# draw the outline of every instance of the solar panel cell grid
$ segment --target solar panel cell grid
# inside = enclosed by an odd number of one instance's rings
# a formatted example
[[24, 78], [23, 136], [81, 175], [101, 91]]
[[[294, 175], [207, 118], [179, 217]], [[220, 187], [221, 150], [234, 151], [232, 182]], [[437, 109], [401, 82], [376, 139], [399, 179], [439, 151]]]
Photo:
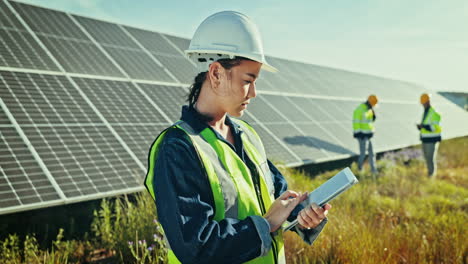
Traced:
[[188, 93], [187, 89], [180, 87], [171, 87], [155, 85], [147, 84], [138, 84], [154, 103], [159, 106], [160, 109], [164, 109], [165, 114], [170, 118], [172, 122], [179, 120], [181, 113], [182, 106], [186, 104], [185, 100]]
[[85, 29], [96, 41], [102, 44], [106, 44], [112, 46], [128, 47], [136, 49], [139, 49], [139, 47], [118, 25], [110, 23], [82, 17], [78, 16], [73, 16]]
[[265, 97], [262, 95], [258, 95], [255, 99], [254, 98], [248, 106], [248, 109], [249, 113], [253, 114], [260, 122], [267, 123], [287, 123], [287, 120], [282, 117], [278, 112], [264, 101], [263, 97]]
[[123, 75], [103, 53], [92, 43], [88, 41], [72, 40], [63, 40], [47, 36], [40, 36], [41, 40], [47, 48], [67, 72], [77, 73], [106, 76], [124, 77]]
[[118, 48], [114, 48], [106, 47], [105, 49], [109, 54], [124, 70], [130, 77], [134, 79], [147, 80], [151, 80], [167, 82], [174, 82], [174, 80], [164, 71], [165, 70], [143, 51], [126, 49]]
[[24, 27], [15, 16], [3, 1], [0, 1], [0, 28], [11, 28], [15, 29], [24, 30]]
[[93, 123], [100, 122], [98, 117], [84, 101], [77, 91], [65, 77], [61, 76], [20, 73], [0, 71], [0, 90], [2, 97], [19, 124], [52, 124], [75, 123]]
[[307, 116], [301, 111], [295, 107], [293, 103], [290, 103], [292, 102], [286, 99], [288, 98], [283, 96], [267, 95], [263, 95], [264, 99], [271, 103], [271, 104], [275, 106], [275, 108], [285, 115], [287, 119], [288, 120], [292, 122], [303, 122], [308, 120]]
[[270, 63], [276, 67], [278, 67], [279, 72], [273, 75], [279, 75], [276, 77], [283, 79], [282, 83], [285, 83], [280, 87], [281, 91], [292, 93], [302, 93], [308, 90], [309, 83], [306, 82], [304, 76], [298, 71], [294, 69], [294, 63], [288, 60], [281, 59], [277, 58], [270, 58]]
[[353, 154], [353, 152], [349, 149], [338, 139], [332, 136], [332, 131], [326, 131], [321, 127], [315, 124], [298, 124], [297, 126], [304, 132], [311, 141], [313, 141], [316, 146], [323, 149], [328, 152], [330, 156], [340, 155], [347, 154]]
[[183, 52], [188, 49], [190, 42], [190, 40], [188, 39], [183, 38], [169, 35], [164, 34], [165, 38], [166, 37], [175, 45]]
[[153, 54], [172, 74], [176, 76], [179, 81], [183, 83], [190, 84], [192, 83], [197, 73], [198, 73], [196, 67], [191, 64], [188, 59], [181, 56], [173, 56], [159, 55]]
[[99, 111], [109, 123], [121, 124], [122, 123], [132, 124], [145, 123], [164, 123], [168, 122], [164, 118], [145, 98], [132, 83], [128, 82], [90, 79], [86, 78], [72, 78], [76, 83], [96, 107]]
[[100, 126], [67, 126], [59, 127], [49, 126], [51, 127], [24, 128], [25, 132], [33, 145], [44, 146], [36, 149], [37, 151], [46, 164], [50, 172], [61, 188], [66, 196], [70, 198], [80, 196], [139, 186], [141, 177], [144, 173], [106, 127]]
[[148, 165], [148, 155], [150, 147], [156, 138], [162, 130], [170, 126], [169, 122], [168, 124], [164, 125], [143, 124], [133, 125], [112, 125], [119, 135], [126, 143], [129, 147], [135, 154], [144, 166]]
[[12, 1], [10, 1], [11, 4], [15, 9], [21, 16], [29, 26], [34, 31], [38, 33], [48, 34], [60, 37], [88, 40], [84, 33], [74, 23], [68, 16], [67, 14], [62, 12], [28, 5]]
[[[295, 97], [290, 98], [295, 102], [297, 106], [302, 108], [308, 115], [309, 120], [315, 121], [321, 123], [336, 123], [341, 121], [336, 120], [337, 115], [336, 117], [335, 113], [339, 111], [335, 108], [330, 107], [326, 100], [322, 99], [305, 98]], [[340, 112], [340, 116], [344, 118], [348, 115], [346, 115]], [[352, 115], [352, 113], [349, 114]]]
[[0, 50], [0, 66], [48, 70], [58, 70], [58, 68], [52, 61], [43, 49], [42, 49], [28, 32], [0, 29], [0, 46], [2, 47]]
[[167, 41], [163, 38], [161, 34], [154, 32], [128, 27], [124, 28], [140, 43], [149, 51], [153, 53], [160, 54], [168, 54], [172, 55], [181, 56], [181, 53], [175, 48]]
[[274, 162], [278, 162], [284, 164], [291, 163], [299, 161], [280, 143], [278, 141], [279, 139], [281, 143], [281, 139], [276, 138], [266, 131], [261, 125], [251, 124], [254, 128], [261, 138], [263, 143], [269, 159]]
[[267, 128], [274, 133], [274, 135], [284, 141], [288, 147], [304, 161], [312, 161], [323, 157], [324, 153], [318, 148], [318, 146], [298, 130], [291, 125], [285, 124], [267, 124]]
[[36, 161], [19, 135], [13, 127], [8, 127], [0, 126], [0, 208], [9, 206], [22, 205], [59, 199], [58, 195]]
[[358, 149], [357, 148], [357, 143], [353, 137], [352, 126], [351, 122], [347, 125], [342, 123], [321, 123], [321, 125], [324, 129], [325, 131], [332, 132], [334, 136], [335, 137], [341, 142], [344, 144], [343, 147], [357, 153]]

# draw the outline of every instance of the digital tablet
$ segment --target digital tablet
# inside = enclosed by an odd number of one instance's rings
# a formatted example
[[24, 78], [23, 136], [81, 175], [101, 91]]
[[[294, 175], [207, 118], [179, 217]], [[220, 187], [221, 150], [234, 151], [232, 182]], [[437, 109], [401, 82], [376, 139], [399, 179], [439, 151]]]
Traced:
[[[345, 191], [352, 186], [359, 182], [350, 169], [347, 167], [314, 190], [308, 195], [308, 198], [301, 203], [305, 207], [306, 207], [313, 203], [315, 203], [321, 207]], [[285, 231], [289, 230], [299, 223], [297, 219], [291, 222], [287, 222], [285, 227], [282, 229]]]

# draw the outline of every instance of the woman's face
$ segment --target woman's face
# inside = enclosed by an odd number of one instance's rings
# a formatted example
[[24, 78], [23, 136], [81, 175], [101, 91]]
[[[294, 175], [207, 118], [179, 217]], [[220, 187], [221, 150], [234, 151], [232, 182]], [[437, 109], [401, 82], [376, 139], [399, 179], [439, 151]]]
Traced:
[[247, 60], [242, 60], [240, 65], [235, 66], [228, 70], [224, 70], [224, 73], [220, 79], [218, 98], [218, 101], [221, 108], [231, 116], [238, 117], [242, 116], [250, 101], [250, 99], [256, 97], [256, 91], [255, 82], [258, 78], [261, 66], [261, 63]]

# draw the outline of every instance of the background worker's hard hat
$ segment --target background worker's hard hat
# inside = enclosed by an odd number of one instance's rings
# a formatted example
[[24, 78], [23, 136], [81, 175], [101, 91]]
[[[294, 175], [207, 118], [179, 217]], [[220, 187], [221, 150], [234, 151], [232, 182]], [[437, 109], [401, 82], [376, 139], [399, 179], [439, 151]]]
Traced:
[[378, 101], [378, 99], [376, 95], [373, 94], [369, 96], [367, 101], [368, 101], [371, 106], [373, 106], [377, 105]]
[[228, 58], [232, 59], [237, 56], [244, 57], [262, 63], [262, 69], [275, 73], [277, 69], [268, 64], [265, 59], [261, 37], [257, 27], [249, 17], [241, 13], [233, 11], [223, 11], [212, 15], [205, 19], [198, 27], [190, 43], [189, 47], [185, 52], [189, 58], [196, 62], [200, 71], [207, 71], [209, 64], [220, 59]]
[[420, 102], [421, 104], [425, 104], [430, 101], [431, 95], [432, 94], [424, 93], [423, 93], [420, 98]]

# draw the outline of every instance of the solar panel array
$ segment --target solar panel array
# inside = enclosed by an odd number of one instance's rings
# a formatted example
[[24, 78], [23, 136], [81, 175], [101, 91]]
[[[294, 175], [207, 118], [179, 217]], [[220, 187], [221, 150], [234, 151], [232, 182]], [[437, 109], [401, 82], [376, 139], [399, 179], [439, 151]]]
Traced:
[[[148, 150], [155, 137], [166, 127], [178, 120], [187, 90], [196, 72], [195, 65], [182, 54], [189, 44], [187, 39], [43, 8], [12, 1], [0, 0], [0, 166], [0, 214], [105, 197], [142, 190], [142, 181], [146, 171]], [[281, 71], [276, 75], [264, 71], [257, 85], [258, 95], [243, 118], [252, 124], [263, 138], [268, 154], [272, 160], [292, 166], [338, 159], [357, 154], [357, 143], [352, 139], [351, 122], [352, 110], [371, 93], [377, 93], [382, 100], [377, 112], [375, 144], [378, 152], [419, 143], [415, 125], [421, 119], [422, 109], [417, 103], [420, 94], [427, 90], [413, 84], [272, 57], [268, 57], [269, 62]], [[444, 118], [444, 138], [468, 135], [467, 121], [467, 114], [436, 94], [434, 101]]]

